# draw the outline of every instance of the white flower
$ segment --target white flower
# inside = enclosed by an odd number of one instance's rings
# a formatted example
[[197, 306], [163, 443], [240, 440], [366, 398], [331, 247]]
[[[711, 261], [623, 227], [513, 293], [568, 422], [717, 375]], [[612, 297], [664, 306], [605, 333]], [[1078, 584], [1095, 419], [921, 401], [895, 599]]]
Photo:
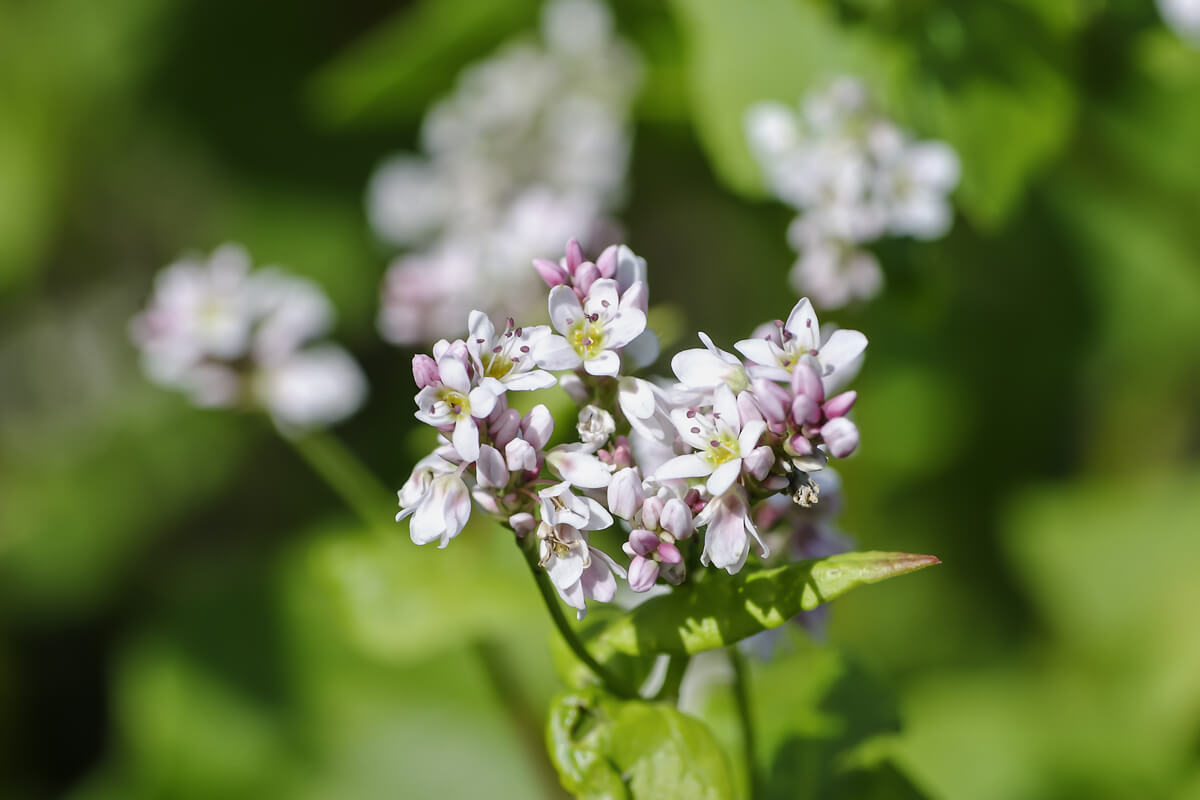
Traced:
[[613, 524], [613, 517], [602, 505], [592, 498], [578, 495], [572, 492], [570, 483], [564, 481], [538, 492], [541, 505], [541, 519], [552, 525], [565, 524], [581, 530], [604, 530]]
[[960, 175], [960, 166], [957, 154], [943, 142], [921, 142], [908, 145], [891, 161], [883, 164], [878, 179], [877, 191], [885, 200], [888, 216], [887, 227], [892, 234], [926, 240], [939, 239], [948, 232], [953, 222], [953, 210], [947, 199], [948, 193], [957, 185]]
[[545, 462], [555, 474], [570, 484], [581, 488], [594, 489], [607, 487], [612, 477], [612, 466], [593, 455], [585, 446], [577, 444], [558, 445], [546, 453]]
[[625, 571], [602, 551], [589, 545], [586, 534], [567, 524], [552, 525], [543, 521], [537, 528], [539, 544], [539, 564], [546, 569], [558, 593], [567, 604], [575, 608], [579, 619], [583, 619], [586, 612], [586, 599], [590, 598], [604, 602], [610, 602], [616, 594], [615, 574], [625, 577]]
[[788, 381], [796, 364], [803, 360], [810, 360], [828, 393], [833, 393], [851, 377], [867, 344], [867, 339], [861, 332], [849, 330], [837, 330], [822, 345], [818, 320], [809, 300], [803, 297], [793, 308], [786, 322], [767, 337], [742, 340], [735, 344], [735, 348], [753, 362], [749, 371], [756, 377], [782, 381]]
[[753, 522], [747, 498], [744, 491], [739, 487], [711, 500], [695, 519], [696, 527], [706, 526], [704, 550], [701, 559], [703, 563], [724, 569], [731, 574], [738, 572], [744, 564], [748, 555], [751, 536], [757, 544], [760, 556], [767, 557], [770, 551], [762, 541]]
[[440, 539], [439, 548], [443, 548], [463, 529], [469, 517], [471, 508], [469, 489], [461, 476], [461, 469], [436, 455], [432, 455], [419, 462], [408, 480], [398, 493], [402, 511], [397, 514], [396, 521], [401, 521], [411, 515], [410, 536], [414, 543], [421, 545]]
[[366, 381], [357, 363], [342, 348], [332, 345], [323, 345], [295, 353], [281, 362], [264, 370], [256, 380], [257, 391], [261, 402], [278, 424], [284, 427], [306, 428], [333, 424], [353, 414], [362, 404], [367, 392]]
[[480, 375], [497, 380], [505, 390], [523, 391], [541, 389], [555, 385], [556, 379], [550, 373], [536, 368], [532, 353], [534, 346], [549, 334], [548, 326], [516, 327], [510, 317], [503, 333], [497, 334], [491, 320], [482, 311], [474, 310], [469, 314], [469, 337], [465, 342]]
[[616, 423], [611, 413], [594, 405], [588, 404], [580, 410], [576, 427], [582, 443], [593, 451], [603, 446], [616, 431]]
[[724, 384], [736, 392], [742, 391], [749, 386], [749, 378], [743, 363], [734, 355], [717, 348], [706, 334], [700, 331], [699, 336], [706, 349], [690, 349], [681, 351], [672, 358], [671, 365], [676, 376], [685, 388], [702, 390], [713, 389]]
[[583, 306], [572, 288], [562, 285], [552, 288], [549, 298], [549, 311], [554, 327], [562, 336], [551, 335], [539, 341], [533, 351], [538, 365], [551, 370], [573, 369], [582, 365], [590, 375], [613, 376], [619, 372], [621, 362], [617, 352], [644, 331], [646, 324], [645, 314], [631, 302], [618, 296], [616, 280], [600, 279], [592, 283]]
[[439, 382], [425, 387], [418, 392], [416, 400], [419, 410], [415, 413], [416, 419], [438, 428], [453, 426], [452, 442], [459, 455], [468, 462], [474, 462], [479, 456], [479, 433], [476, 419], [484, 419], [490, 414], [504, 388], [493, 378], [483, 378], [478, 385], [473, 386], [464, 361], [452, 350], [445, 350], [437, 359]]
[[666, 391], [645, 380], [623, 375], [618, 381], [618, 404], [622, 413], [630, 424], [633, 431], [640, 436], [662, 442], [670, 442], [675, 434], [669, 411], [673, 405], [668, 398]]
[[735, 396], [728, 386], [720, 385], [715, 392], [713, 414], [702, 414], [696, 409], [674, 409], [672, 419], [682, 439], [697, 452], [676, 457], [659, 466], [652, 477], [656, 480], [707, 477], [706, 490], [714, 497], [724, 494], [734, 486], [742, 470], [742, 460], [751, 454], [766, 428], [766, 424], [761, 420], [753, 420], [742, 426]]

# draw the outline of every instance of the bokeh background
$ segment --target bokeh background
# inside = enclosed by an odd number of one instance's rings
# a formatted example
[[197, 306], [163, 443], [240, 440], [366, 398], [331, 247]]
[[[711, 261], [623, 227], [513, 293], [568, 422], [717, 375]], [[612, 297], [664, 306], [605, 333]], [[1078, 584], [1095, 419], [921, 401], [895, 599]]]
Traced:
[[[422, 113], [466, 65], [537, 22], [536, 0], [439, 0], [306, 4], [220, 0], [0, 1], [0, 796], [7, 798], [317, 798], [550, 796], [475, 657], [484, 636], [518, 667], [517, 694], [540, 711], [557, 685], [547, 654], [548, 625], [517, 553], [490, 527], [475, 525], [443, 552], [413, 547], [399, 525], [392, 540], [371, 538], [262, 418], [196, 410], [143, 379], [125, 325], [147, 296], [154, 271], [181, 253], [239, 240], [262, 262], [283, 264], [323, 284], [339, 310], [338, 335], [364, 363], [373, 391], [366, 409], [337, 431], [390, 486], [399, 486], [426, 443], [413, 429], [409, 351], [383, 344], [373, 322], [388, 252], [370, 233], [362, 201], [370, 171], [389, 153], [414, 147]], [[864, 444], [843, 469], [847, 505], [839, 526], [864, 548], [938, 553], [944, 566], [853, 594], [834, 605], [826, 646], [798, 644], [755, 672], [772, 797], [836, 797], [828, 765], [863, 740], [898, 773], [871, 797], [1004, 798], [1200, 798], [1200, 51], [1165, 26], [1153, 4], [1139, 0], [1007, 0], [889, 4], [867, 0], [613, 2], [620, 31], [639, 48], [646, 66], [623, 221], [626, 241], [650, 262], [653, 300], [677, 310], [683, 331], [705, 330], [726, 346], [791, 307], [786, 209], [764, 197], [741, 136], [741, 111], [756, 98], [790, 101], [831, 74], [861, 74], [893, 116], [921, 135], [949, 140], [964, 162], [954, 231], [938, 243], [890, 240], [876, 249], [889, 279], [880, 299], [828, 316], [871, 337], [856, 413]]]

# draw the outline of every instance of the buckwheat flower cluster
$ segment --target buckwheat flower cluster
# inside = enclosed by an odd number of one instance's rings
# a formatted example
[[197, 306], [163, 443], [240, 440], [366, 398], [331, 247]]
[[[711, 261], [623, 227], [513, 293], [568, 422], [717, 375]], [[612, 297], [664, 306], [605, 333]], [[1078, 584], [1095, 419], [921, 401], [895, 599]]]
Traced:
[[[635, 592], [687, 582], [690, 571], [711, 567], [737, 573], [753, 548], [764, 559], [770, 554], [758, 520], [770, 517], [772, 526], [788, 512], [770, 508], [812, 509], [820, 499], [819, 474], [829, 459], [848, 456], [857, 448], [859, 433], [849, 416], [857, 394], [842, 389], [858, 369], [868, 340], [859, 331], [837, 330], [824, 337], [808, 299], [799, 301], [786, 319], [766, 324], [728, 353], [701, 332], [703, 347], [682, 351], [671, 360], [675, 381], [645, 379], [631, 374], [655, 359], [658, 343], [646, 326], [647, 264], [624, 245], [609, 247], [591, 261], [573, 239], [560, 260], [536, 259], [534, 269], [549, 289], [548, 308], [554, 326], [521, 326], [511, 319], [499, 327], [480, 310], [467, 314], [465, 339], [439, 341], [430, 353], [414, 357], [416, 418], [438, 430], [435, 452], [420, 461], [399, 493], [399, 520], [410, 518], [410, 536], [418, 545], [436, 541], [443, 547], [463, 530], [474, 507], [507, 525], [564, 601], [584, 616], [587, 600], [611, 601], [621, 580]], [[524, 417], [508, 404], [514, 392], [551, 388], [557, 383], [578, 403], [573, 436], [550, 448], [556, 424], [546, 406], [537, 404]]]
[[159, 273], [149, 305], [130, 322], [130, 336], [141, 351], [143, 369], [154, 382], [186, 393], [197, 406], [257, 408], [268, 412], [282, 431], [330, 425], [356, 412], [366, 395], [366, 382], [356, 362], [344, 349], [329, 343], [312, 343], [327, 333], [333, 322], [333, 306], [314, 282], [273, 268], [252, 269], [249, 255], [242, 247], [227, 243], [206, 259], [186, 258], [171, 264]]
[[788, 241], [799, 254], [790, 275], [793, 286], [822, 306], [834, 308], [875, 296], [883, 286], [883, 276], [877, 259], [864, 246], [885, 236], [908, 236], [928, 241], [946, 235], [953, 222], [953, 210], [946, 197], [959, 182], [960, 167], [956, 152], [942, 141], [917, 141], [873, 106], [867, 88], [857, 79], [842, 76], [822, 91], [811, 93], [797, 110], [776, 102], [762, 102], [748, 109], [745, 124], [748, 141], [774, 196], [799, 212], [788, 231]]
[[393, 263], [384, 279], [379, 326], [383, 337], [396, 344], [414, 344], [453, 334], [466, 312], [479, 307], [502, 316], [529, 312], [537, 277], [527, 269], [530, 259], [555, 250], [576, 231], [590, 231], [593, 238], [603, 238], [608, 216], [622, 197], [631, 143], [630, 108], [639, 82], [640, 64], [633, 48], [615, 35], [610, 11], [598, 0], [551, 0], [543, 9], [540, 38], [518, 38], [463, 72], [453, 93], [430, 108], [422, 126], [423, 153], [393, 157], [375, 172], [368, 189], [368, 214], [378, 236], [405, 251]]
[[1179, 37], [1194, 46], [1200, 48], [1200, 0], [1157, 0], [1158, 10], [1167, 26]]

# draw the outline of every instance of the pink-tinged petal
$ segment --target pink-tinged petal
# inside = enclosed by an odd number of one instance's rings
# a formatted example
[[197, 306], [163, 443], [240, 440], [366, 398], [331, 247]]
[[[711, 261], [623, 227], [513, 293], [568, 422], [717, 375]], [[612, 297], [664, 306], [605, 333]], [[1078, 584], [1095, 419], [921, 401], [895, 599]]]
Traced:
[[628, 540], [628, 544], [630, 548], [635, 554], [645, 556], [655, 551], [660, 542], [659, 537], [651, 531], [644, 529], [634, 529], [630, 534]]
[[660, 567], [656, 561], [637, 555], [630, 562], [628, 582], [632, 592], [644, 592], [652, 588], [657, 580]]
[[535, 517], [531, 514], [527, 512], [519, 512], [509, 517], [508, 523], [515, 533], [522, 536], [531, 532], [537, 528], [538, 523]]
[[850, 366], [857, 358], [863, 354], [868, 343], [867, 337], [859, 331], [851, 330], [836, 330], [820, 350], [819, 358], [826, 374], [821, 377], [827, 378]]
[[480, 486], [487, 489], [501, 488], [507, 484], [509, 477], [509, 471], [504, 458], [497, 449], [489, 445], [481, 445], [479, 456], [476, 466], [476, 477]]
[[452, 439], [454, 447], [460, 457], [467, 462], [473, 462], [477, 460], [479, 453], [479, 441], [478, 428], [473, 417], [462, 417], [455, 424]]
[[741, 472], [742, 459], [736, 459], [724, 463], [717, 467], [709, 477], [706, 486], [710, 495], [717, 497], [723, 494], [731, 488], [737, 480]]
[[844, 416], [851, 410], [857, 399], [857, 391], [847, 391], [836, 396], [827, 401], [822, 408], [827, 418], [834, 418]]
[[440, 381], [437, 364], [430, 356], [423, 354], [413, 356], [412, 368], [414, 380], [419, 391]]
[[577, 290], [586, 294], [593, 284], [601, 278], [600, 271], [594, 263], [590, 262], [583, 262], [575, 272], [573, 283]]
[[780, 363], [773, 346], [767, 339], [753, 338], [736, 342], [734, 348], [750, 361], [761, 365], [774, 366]]
[[756, 399], [756, 394], [749, 391], [742, 391], [737, 396], [738, 416], [742, 426], [754, 420], [764, 421], [763, 414]]
[[552, 335], [541, 340], [534, 345], [532, 351], [532, 356], [539, 367], [550, 370], [560, 370], [573, 369], [581, 365], [582, 361], [579, 355], [571, 346], [566, 339], [560, 336]]
[[789, 407], [792, 401], [792, 396], [787, 390], [772, 381], [757, 379], [753, 382], [753, 395], [764, 419], [768, 422], [774, 424], [786, 423]]
[[806, 396], [816, 404], [822, 403], [825, 398], [825, 391], [824, 386], [810, 359], [806, 359], [797, 363], [792, 371], [790, 383], [793, 394]]
[[644, 284], [647, 282], [647, 267], [645, 259], [638, 256], [626, 245], [620, 245], [617, 249], [617, 261], [616, 274], [619, 290], [624, 291], [635, 283], [640, 282]]
[[516, 437], [520, 430], [521, 418], [519, 413], [516, 409], [508, 408], [498, 408], [490, 416], [488, 423], [488, 430], [494, 444], [499, 448], [505, 447]]
[[560, 596], [566, 604], [576, 609], [577, 619], [582, 620], [586, 614], [586, 601], [583, 588], [580, 582], [578, 581], [566, 587], [556, 587]]
[[607, 499], [609, 507], [613, 514], [627, 520], [641, 507], [645, 498], [640, 473], [637, 468], [626, 468], [618, 471], [614, 474], [607, 490]]
[[488, 387], [481, 385], [470, 391], [468, 395], [472, 417], [483, 419], [492, 413], [496, 406], [498, 395]]
[[547, 444], [554, 430], [554, 419], [548, 408], [543, 404], [537, 404], [526, 416], [521, 424], [522, 438], [528, 442], [535, 448], [540, 450]]
[[797, 337], [804, 349], [815, 349], [819, 347], [820, 339], [819, 324], [814, 310], [809, 300], [805, 297], [798, 301], [791, 311], [785, 324], [785, 329]]
[[567, 334], [573, 325], [583, 318], [584, 312], [577, 296], [572, 288], [563, 285], [554, 287], [549, 294], [549, 314], [554, 327], [560, 334]]
[[584, 362], [585, 371], [590, 375], [611, 377], [617, 375], [620, 370], [620, 357], [611, 350], [602, 350], [601, 352]]
[[837, 458], [844, 458], [853, 453], [859, 444], [859, 433], [855, 424], [845, 417], [837, 417], [826, 423], [821, 429], [821, 435], [831, 455]]
[[541, 258], [533, 259], [533, 266], [547, 286], [552, 288], [567, 282], [569, 275], [560, 265], [548, 259]]
[[693, 517], [691, 512], [686, 503], [677, 498], [671, 498], [665, 504], [662, 509], [659, 520], [659, 524], [662, 528], [670, 533], [677, 539], [684, 539], [690, 537], [694, 530]]
[[660, 526], [660, 518], [664, 512], [665, 503], [662, 499], [656, 496], [652, 496], [644, 501], [642, 508], [642, 515], [643, 525], [651, 530], [656, 529]]
[[774, 463], [774, 454], [771, 447], [764, 445], [752, 450], [743, 460], [743, 470], [756, 480], [761, 481], [765, 479]]
[[713, 566], [735, 573], [744, 565], [749, 549], [749, 544], [745, 526], [745, 509], [735, 502], [733, 509], [723, 505], [714, 515], [706, 530], [705, 539], [705, 555]]
[[728, 385], [722, 384], [715, 389], [713, 410], [720, 420], [736, 430], [739, 426], [740, 418], [735, 395]]
[[675, 457], [665, 462], [655, 472], [653, 478], [660, 481], [681, 478], [692, 478], [710, 475], [714, 468], [704, 459], [696, 454], [688, 454]]
[[611, 602], [617, 589], [614, 573], [625, 578], [625, 571], [621, 568], [604, 552], [594, 547], [589, 547], [590, 563], [581, 579], [585, 596], [600, 602]]
[[545, 567], [554, 585], [560, 589], [566, 588], [578, 582], [585, 568], [583, 554], [572, 551], [565, 556], [551, 558]]
[[503, 382], [510, 391], [530, 391], [553, 387], [557, 382], [556, 378], [548, 372], [538, 369], [522, 373], [512, 373]]
[[522, 439], [513, 439], [505, 446], [505, 462], [509, 471], [532, 471], [537, 469], [537, 453], [529, 443]]
[[586, 293], [586, 300], [583, 307], [588, 315], [597, 314], [602, 318], [615, 315], [619, 309], [619, 297], [615, 280], [609, 279], [598, 279], [591, 284]]
[[547, 453], [546, 462], [561, 477], [573, 485], [583, 488], [605, 488], [611, 480], [611, 473], [607, 464], [596, 457], [584, 452], [560, 446]]
[[468, 394], [471, 388], [470, 382], [464, 362], [455, 356], [448, 352], [438, 362], [437, 366], [442, 383], [446, 386], [464, 395]]
[[799, 395], [794, 398], [791, 408], [791, 415], [796, 424], [800, 425], [807, 424], [814, 424], [820, 420], [820, 409], [816, 402], [807, 396], [803, 395]]
[[664, 563], [673, 564], [678, 564], [683, 562], [682, 554], [674, 544], [664, 541], [659, 543], [657, 549], [657, 553]]
[[450, 540], [459, 534], [465, 526], [469, 518], [471, 507], [470, 495], [464, 482], [456, 474], [445, 478], [454, 480], [455, 485], [447, 500], [446, 507], [446, 529], [441, 538], [439, 548], [445, 548]]
[[766, 428], [765, 422], [759, 421], [750, 421], [742, 430], [738, 438], [739, 448], [739, 454], [743, 457], [747, 456], [757, 445]]

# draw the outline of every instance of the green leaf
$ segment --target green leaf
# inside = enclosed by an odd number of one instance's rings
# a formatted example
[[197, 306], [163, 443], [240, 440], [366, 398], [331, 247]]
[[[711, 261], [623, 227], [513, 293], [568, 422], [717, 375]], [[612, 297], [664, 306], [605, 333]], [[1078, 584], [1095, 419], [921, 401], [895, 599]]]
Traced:
[[310, 101], [319, 120], [337, 126], [376, 120], [414, 119], [438, 95], [450, 88], [449, 80], [472, 58], [480, 56], [510, 35], [534, 25], [540, 4], [534, 0], [515, 0], [499, 3], [488, 0], [426, 0], [400, 14], [320, 71], [310, 84]]
[[650, 600], [613, 622], [595, 639], [591, 650], [601, 661], [619, 652], [632, 655], [693, 653], [728, 646], [764, 630], [777, 627], [797, 614], [829, 601], [856, 587], [907, 573], [941, 562], [936, 556], [872, 551], [851, 553], [756, 571], [745, 570], [734, 576], [714, 572], [681, 589]]
[[725, 754], [705, 724], [667, 705], [636, 701], [621, 701], [595, 690], [560, 694], [551, 705], [547, 732], [549, 752], [565, 788], [583, 797], [641, 800], [722, 800], [736, 796]]

